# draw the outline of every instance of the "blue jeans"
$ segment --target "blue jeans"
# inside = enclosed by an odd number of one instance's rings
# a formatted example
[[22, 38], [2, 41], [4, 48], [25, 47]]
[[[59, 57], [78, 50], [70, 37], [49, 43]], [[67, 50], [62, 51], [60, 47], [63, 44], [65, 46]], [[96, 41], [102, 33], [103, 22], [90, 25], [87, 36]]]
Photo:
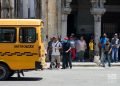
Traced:
[[104, 67], [105, 67], [105, 62], [109, 62], [108, 63], [109, 68], [111, 65], [111, 61], [110, 56], [108, 52], [104, 52], [104, 57], [103, 57], [101, 62]]
[[112, 48], [112, 60], [113, 62], [117, 62], [118, 60], [118, 48]]

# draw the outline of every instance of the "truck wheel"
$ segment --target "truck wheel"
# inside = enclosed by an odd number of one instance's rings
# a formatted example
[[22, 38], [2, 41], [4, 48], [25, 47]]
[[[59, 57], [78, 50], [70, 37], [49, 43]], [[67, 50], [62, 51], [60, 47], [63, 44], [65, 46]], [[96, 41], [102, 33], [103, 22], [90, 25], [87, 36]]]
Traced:
[[9, 69], [6, 65], [2, 64], [0, 64], [0, 80], [6, 80], [9, 76]]
[[9, 76], [10, 77], [11, 77], [16, 73], [14, 71], [10, 71]]

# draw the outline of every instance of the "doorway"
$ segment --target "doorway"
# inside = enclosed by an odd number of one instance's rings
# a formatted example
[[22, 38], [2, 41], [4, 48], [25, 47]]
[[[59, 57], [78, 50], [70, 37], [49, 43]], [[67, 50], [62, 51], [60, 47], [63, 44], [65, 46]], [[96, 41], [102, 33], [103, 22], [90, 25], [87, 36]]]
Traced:
[[102, 18], [102, 33], [107, 33], [110, 38], [112, 38], [113, 34], [118, 33], [120, 33], [120, 28], [119, 30], [120, 26], [120, 13], [109, 12], [105, 13], [105, 14]]
[[106, 11], [107, 11], [102, 17], [102, 34], [105, 33], [107, 33], [108, 37], [111, 38], [112, 38], [115, 33], [120, 33], [120, 9], [119, 11], [120, 7], [120, 0], [106, 0], [106, 5], [105, 3]]

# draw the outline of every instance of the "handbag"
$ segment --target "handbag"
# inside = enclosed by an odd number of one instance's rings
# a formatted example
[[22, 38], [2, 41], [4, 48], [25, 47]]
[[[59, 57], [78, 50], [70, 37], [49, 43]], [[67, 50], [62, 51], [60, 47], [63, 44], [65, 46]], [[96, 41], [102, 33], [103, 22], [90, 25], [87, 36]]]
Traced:
[[100, 59], [100, 56], [94, 56], [94, 61], [99, 67], [101, 63]]

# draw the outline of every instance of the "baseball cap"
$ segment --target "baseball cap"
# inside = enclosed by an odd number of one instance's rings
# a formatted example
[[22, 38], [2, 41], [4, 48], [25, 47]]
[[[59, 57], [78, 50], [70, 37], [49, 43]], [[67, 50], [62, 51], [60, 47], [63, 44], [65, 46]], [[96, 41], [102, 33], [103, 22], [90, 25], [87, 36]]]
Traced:
[[64, 37], [64, 40], [68, 40], [68, 37]]

